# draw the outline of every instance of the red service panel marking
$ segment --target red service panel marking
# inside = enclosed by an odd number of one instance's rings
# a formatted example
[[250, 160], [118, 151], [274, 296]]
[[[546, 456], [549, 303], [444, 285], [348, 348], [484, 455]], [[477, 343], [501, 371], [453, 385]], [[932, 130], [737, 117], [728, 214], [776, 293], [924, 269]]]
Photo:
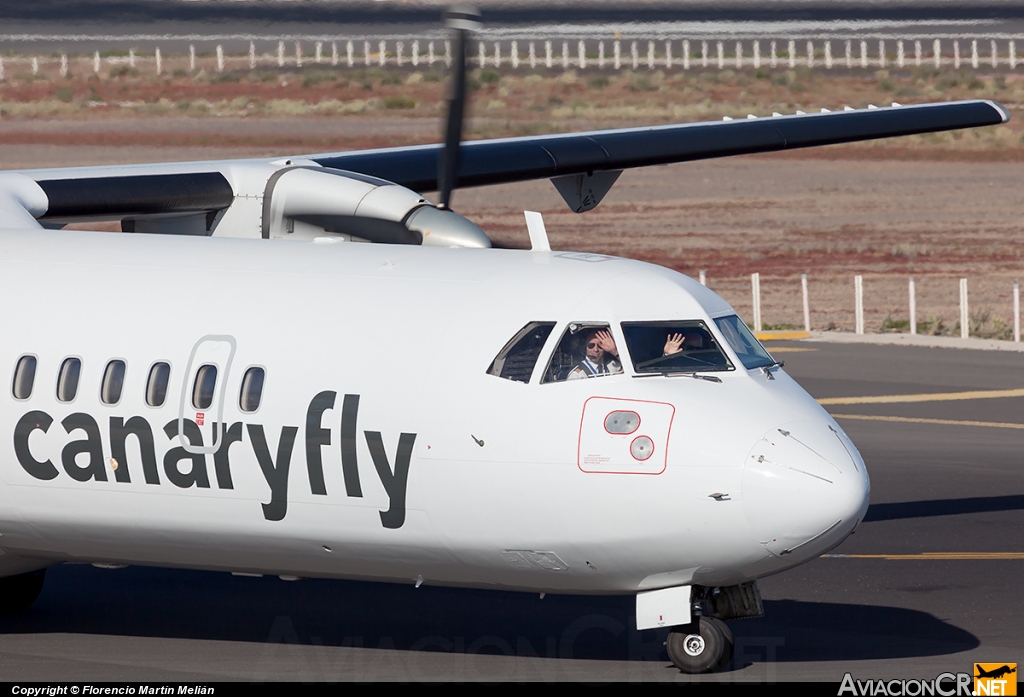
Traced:
[[[675, 411], [674, 406], [668, 403], [603, 397], [591, 397], [585, 402], [581, 421], [578, 445], [578, 466], [583, 472], [600, 474], [643, 474], [656, 475], [662, 473], [667, 467], [667, 447]], [[611, 412], [633, 412], [643, 426], [642, 435], [635, 435], [635, 429], [628, 433], [612, 433], [606, 428], [605, 421]], [[651, 442], [651, 452], [641, 460], [632, 453], [633, 442], [641, 437], [649, 438]]]

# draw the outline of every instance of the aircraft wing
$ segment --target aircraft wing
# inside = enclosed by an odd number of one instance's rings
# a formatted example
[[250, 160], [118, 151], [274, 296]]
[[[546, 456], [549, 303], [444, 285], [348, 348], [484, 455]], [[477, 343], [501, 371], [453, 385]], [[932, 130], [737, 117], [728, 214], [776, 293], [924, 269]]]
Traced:
[[[765, 117], [663, 126], [464, 142], [460, 149], [460, 160], [456, 186], [465, 187], [550, 178], [596, 171], [611, 171], [646, 166], [859, 141], [998, 124], [1010, 120], [1006, 107], [988, 100], [965, 101], [832, 112]], [[315, 155], [307, 157], [323, 166], [362, 173], [388, 180], [419, 192], [437, 190], [438, 160], [443, 148], [441, 144], [345, 153]]]

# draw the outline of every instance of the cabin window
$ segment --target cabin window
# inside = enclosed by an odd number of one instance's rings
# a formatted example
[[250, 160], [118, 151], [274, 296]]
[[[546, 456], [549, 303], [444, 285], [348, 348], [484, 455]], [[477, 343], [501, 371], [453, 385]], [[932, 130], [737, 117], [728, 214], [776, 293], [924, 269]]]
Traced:
[[17, 361], [12, 387], [12, 393], [15, 398], [21, 400], [26, 400], [31, 396], [36, 368], [37, 360], [34, 356], [27, 355], [22, 357]]
[[623, 373], [616, 342], [607, 323], [587, 323], [580, 322], [569, 324], [552, 356], [541, 382], [546, 383], [593, 377], [602, 377]]
[[169, 364], [165, 362], [157, 362], [150, 368], [146, 389], [146, 402], [151, 407], [159, 407], [163, 405], [165, 401], [168, 387], [170, 368]]
[[202, 410], [208, 409], [212, 405], [216, 386], [217, 374], [217, 367], [213, 365], [208, 364], [200, 366], [196, 374], [192, 398], [192, 403], [194, 408]]
[[555, 322], [531, 322], [526, 325], [509, 340], [492, 362], [488, 370], [488, 374], [523, 383], [528, 383], [544, 345], [555, 325]]
[[57, 397], [60, 402], [70, 402], [74, 400], [77, 394], [79, 383], [81, 368], [81, 360], [78, 358], [67, 358], [62, 364], [59, 372], [57, 388]]
[[120, 401], [123, 388], [126, 366], [124, 361], [120, 360], [113, 360], [108, 363], [104, 372], [101, 390], [101, 399], [104, 404], [111, 405], [116, 404]]
[[734, 370], [733, 366], [704, 321], [688, 321], [640, 322], [623, 322], [622, 328], [634, 369], [638, 373], [696, 372]]
[[239, 402], [240, 409], [244, 412], [255, 412], [260, 406], [261, 399], [265, 376], [265, 372], [263, 368], [257, 367], [252, 367], [247, 370], [242, 379]]
[[775, 361], [737, 315], [732, 315], [716, 319], [715, 323], [746, 369], [751, 369], [773, 365]]

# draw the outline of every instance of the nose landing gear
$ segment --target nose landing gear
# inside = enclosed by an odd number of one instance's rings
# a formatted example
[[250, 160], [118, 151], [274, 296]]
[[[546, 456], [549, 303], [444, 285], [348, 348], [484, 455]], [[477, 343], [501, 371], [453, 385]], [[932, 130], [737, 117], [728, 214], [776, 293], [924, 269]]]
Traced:
[[693, 674], [721, 670], [728, 666], [732, 658], [734, 646], [734, 636], [724, 621], [712, 617], [698, 616], [691, 624], [675, 627], [671, 630], [665, 644], [669, 657], [682, 672]]

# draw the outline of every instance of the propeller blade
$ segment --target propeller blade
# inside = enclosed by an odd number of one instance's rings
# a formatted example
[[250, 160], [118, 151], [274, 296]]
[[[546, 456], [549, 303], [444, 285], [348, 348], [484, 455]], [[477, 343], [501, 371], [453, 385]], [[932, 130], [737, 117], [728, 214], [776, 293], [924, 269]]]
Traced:
[[459, 166], [459, 149], [462, 133], [466, 96], [466, 42], [469, 32], [479, 30], [482, 26], [480, 22], [481, 16], [477, 9], [467, 6], [456, 6], [445, 12], [445, 25], [454, 31], [452, 78], [444, 145], [444, 150], [438, 162], [439, 167], [438, 176], [439, 201], [438, 208], [448, 209]]

